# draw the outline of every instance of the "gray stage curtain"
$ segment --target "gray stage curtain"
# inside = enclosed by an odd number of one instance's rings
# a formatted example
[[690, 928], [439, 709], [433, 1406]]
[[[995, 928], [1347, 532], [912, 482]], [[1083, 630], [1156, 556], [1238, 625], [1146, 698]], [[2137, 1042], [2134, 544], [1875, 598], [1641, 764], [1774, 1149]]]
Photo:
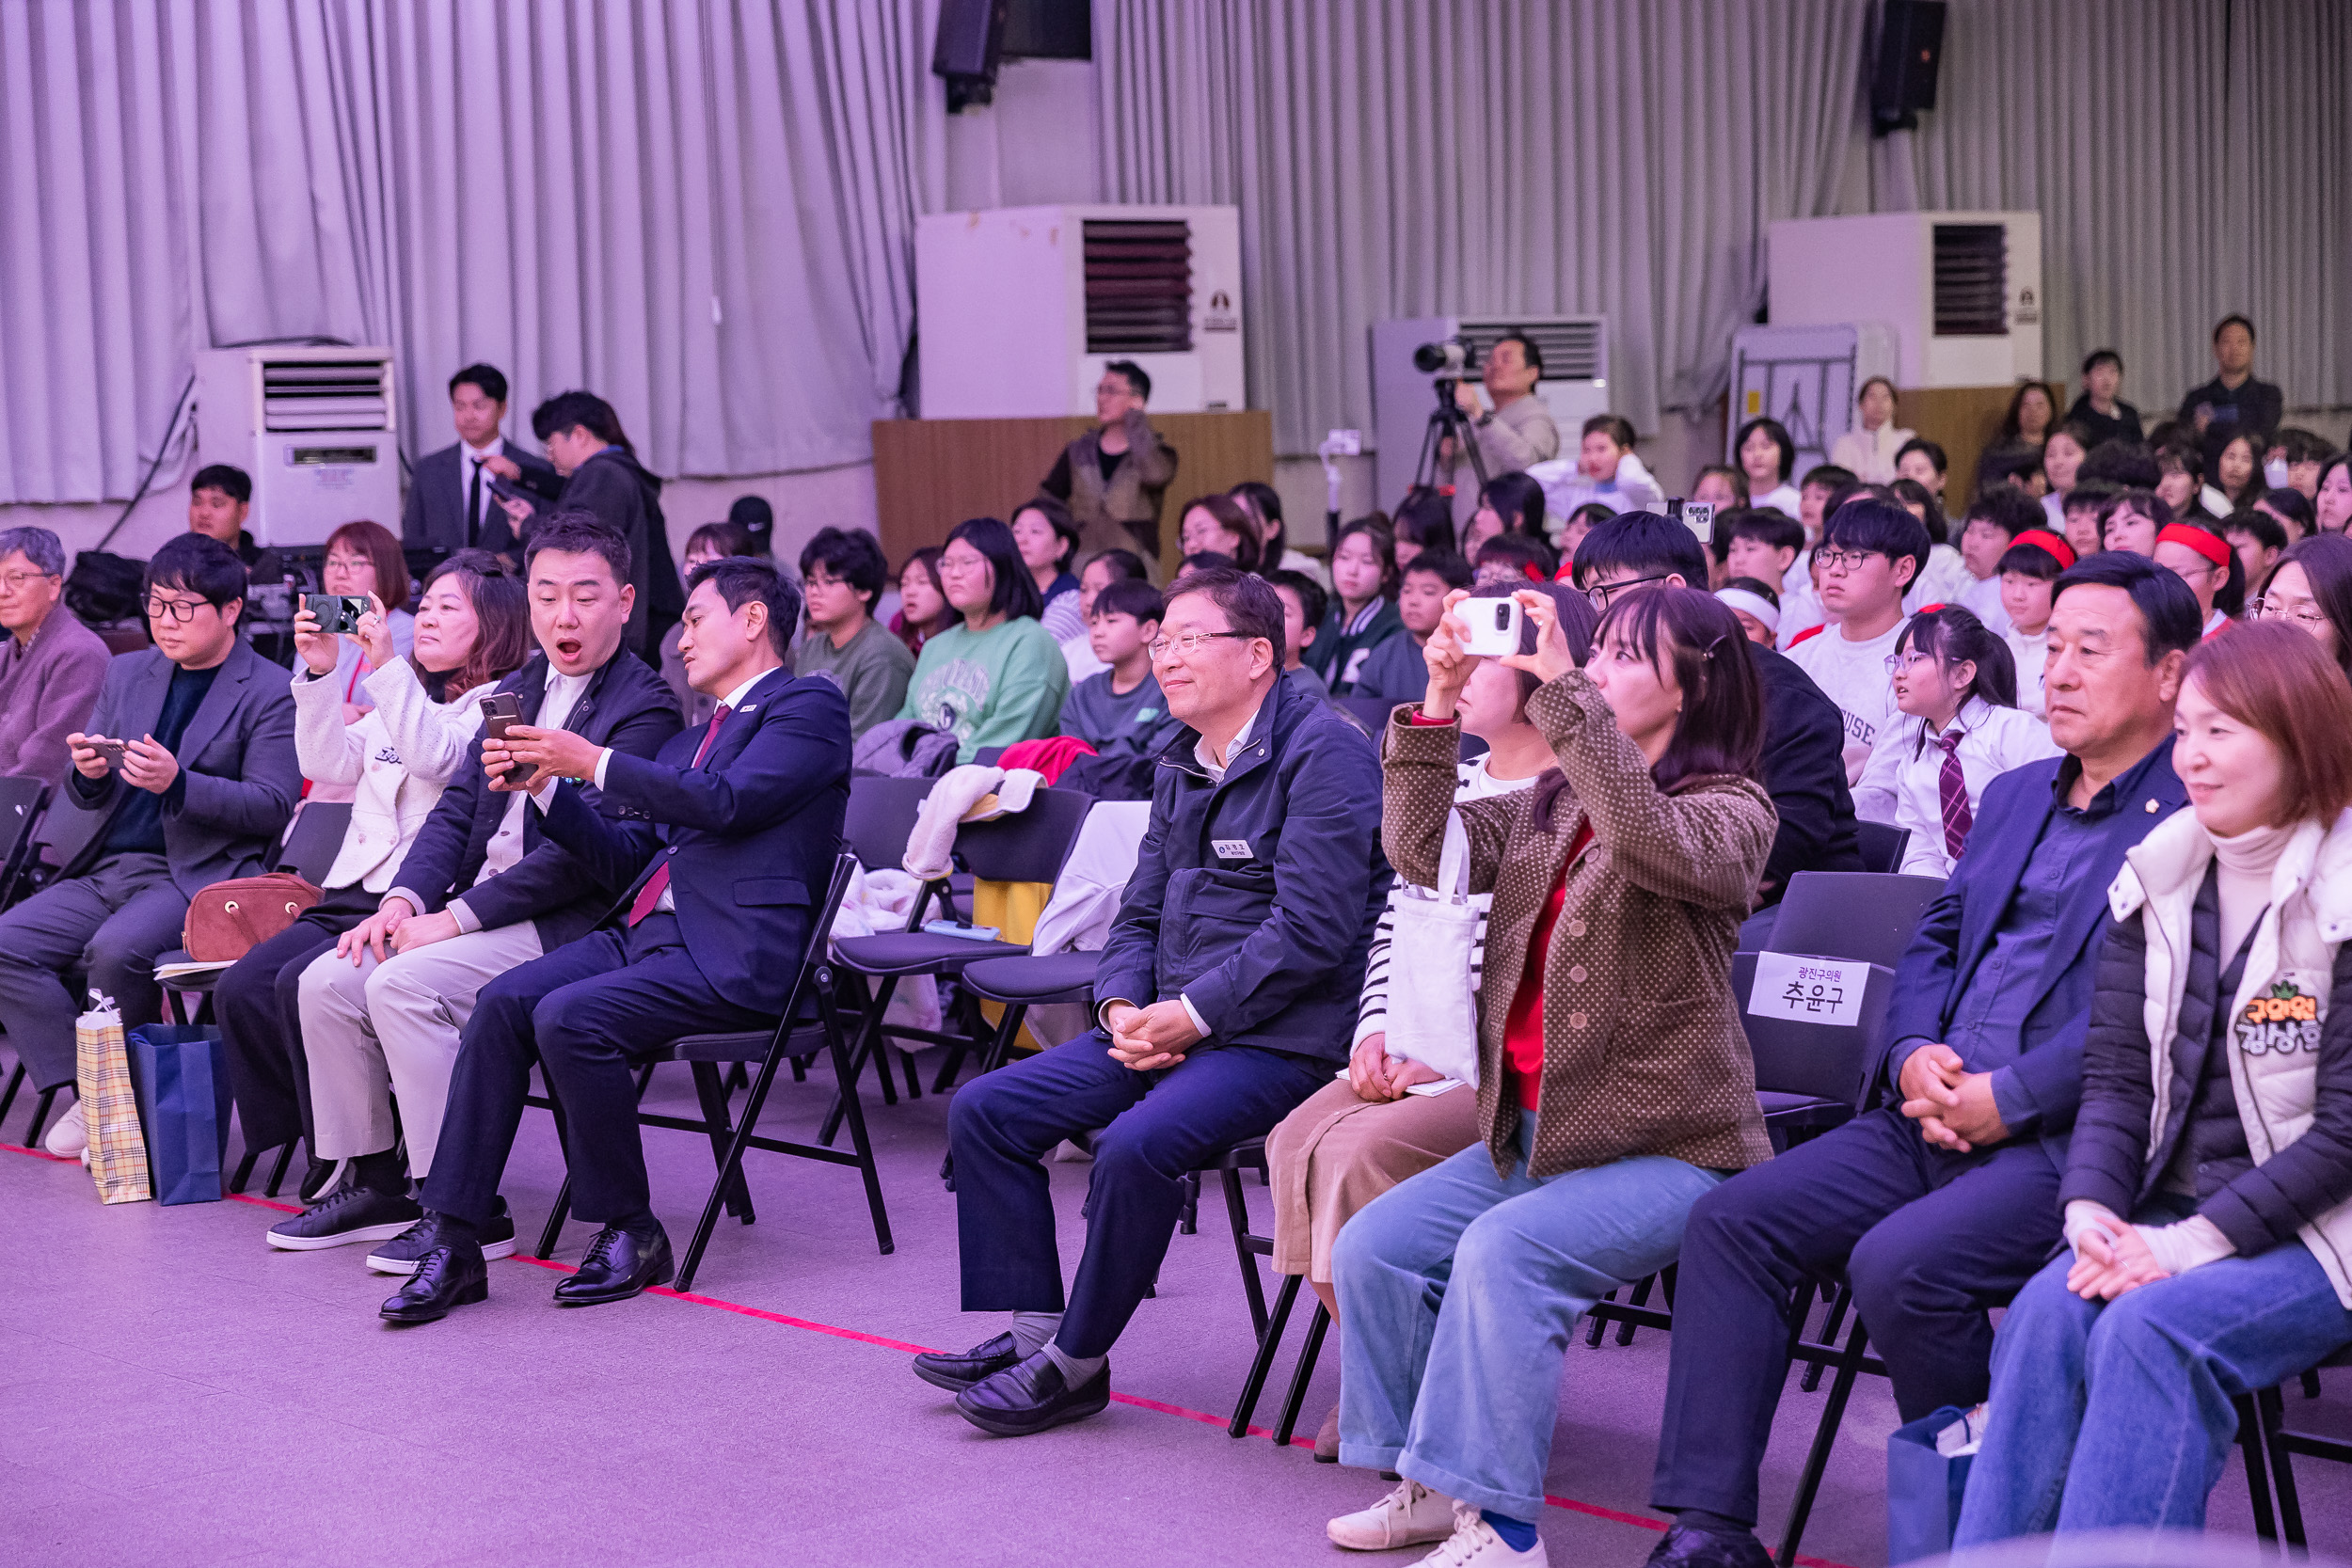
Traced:
[[413, 453], [449, 441], [445, 377], [466, 361], [487, 358], [509, 373], [519, 421], [538, 397], [585, 385], [612, 400], [648, 465], [662, 473], [757, 473], [855, 462], [870, 455], [869, 420], [892, 414], [913, 325], [914, 217], [944, 200], [944, 102], [928, 67], [937, 0], [197, 0], [163, 8], [142, 0], [11, 0], [0, 12], [0, 500], [78, 500], [128, 495], [152, 451], [199, 346], [316, 335], [390, 345], [398, 355], [404, 445]]
[[1251, 404], [1274, 409], [1278, 451], [1309, 451], [1327, 427], [1368, 423], [1367, 324], [1438, 311], [1609, 314], [1617, 409], [1652, 429], [1661, 406], [1702, 406], [1725, 388], [1731, 334], [1763, 302], [1765, 226], [1776, 218], [1917, 207], [2040, 208], [2045, 215], [2045, 364], [2062, 383], [2090, 347], [2117, 345], [2131, 365], [2126, 395], [2156, 410], [2211, 373], [2206, 329], [2224, 310], [2245, 309], [2263, 326], [2260, 368], [2297, 404], [2352, 402], [2344, 257], [2352, 249], [2352, 158], [2346, 158], [2352, 8], [2330, 0], [1957, 0], [1950, 10], [1939, 102], [1916, 134], [1871, 142], [1862, 77], [1875, 5], [1849, 0], [1094, 0], [1102, 190], [1113, 201], [1227, 201], [1242, 208]]

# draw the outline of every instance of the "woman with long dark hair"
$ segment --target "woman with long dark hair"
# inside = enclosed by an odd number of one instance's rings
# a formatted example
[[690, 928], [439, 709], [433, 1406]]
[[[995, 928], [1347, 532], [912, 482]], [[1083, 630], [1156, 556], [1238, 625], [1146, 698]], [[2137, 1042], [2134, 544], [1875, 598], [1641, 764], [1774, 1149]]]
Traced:
[[979, 748], [1055, 736], [1069, 686], [1067, 664], [1059, 648], [1036, 619], [1043, 607], [1037, 584], [1007, 525], [994, 517], [961, 522], [949, 534], [936, 563], [947, 603], [962, 620], [926, 641], [898, 716], [956, 736], [959, 763], [970, 763]]
[[[410, 655], [397, 657], [380, 593], [352, 634], [324, 635], [307, 607], [295, 616], [295, 650], [305, 668], [293, 678], [296, 752], [306, 779], [347, 787], [353, 812], [342, 846], [323, 880], [324, 897], [285, 930], [253, 947], [220, 977], [215, 997], [246, 1136], [257, 1149], [306, 1139], [312, 1160], [299, 1195], [310, 1210], [272, 1228], [271, 1245], [296, 1251], [389, 1238], [420, 1217], [397, 1156], [385, 1156], [339, 1187], [335, 1164], [371, 1151], [334, 1101], [317, 1126], [301, 1039], [299, 983], [303, 971], [376, 911], [448, 781], [468, 764], [481, 722], [479, 702], [531, 655], [529, 610], [522, 582], [489, 552], [468, 549], [437, 565], [418, 600]], [[339, 643], [357, 644], [373, 671], [361, 683], [369, 711], [349, 721], [339, 679]]]
[[1290, 546], [1280, 496], [1271, 484], [1257, 481], [1244, 481], [1228, 493], [1260, 529], [1262, 571], [1287, 570], [1302, 572], [1324, 582], [1320, 562]]
[[2310, 640], [2283, 626], [2257, 624], [2194, 650], [2176, 706], [2171, 764], [2191, 800], [2130, 851], [2114, 884], [2082, 1053], [2081, 1088], [2060, 1188], [2066, 1247], [2015, 1296], [1994, 1340], [1988, 1420], [1953, 1538], [1956, 1548], [2042, 1532], [2200, 1528], [2238, 1434], [2233, 1399], [2280, 1384], [2352, 1341], [2352, 952], [2343, 946], [2352, 861], [2352, 686]]
[[901, 608], [892, 617], [888, 627], [918, 657], [927, 641], [960, 622], [960, 614], [948, 601], [937, 563], [943, 551], [937, 546], [927, 546], [914, 551], [899, 570], [897, 578]]
[[1470, 672], [1457, 614], [1431, 637], [1427, 695], [1418, 710], [1400, 707], [1384, 732], [1384, 847], [1402, 878], [1436, 886], [1450, 816], [1466, 830], [1469, 888], [1494, 895], [1479, 991], [1477, 1143], [1374, 1199], [1339, 1234], [1331, 1267], [1343, 1319], [1340, 1460], [1405, 1478], [1378, 1503], [1328, 1524], [1335, 1544], [1364, 1550], [1452, 1540], [1440, 1561], [1541, 1560], [1536, 1532], [1567, 1335], [1594, 1300], [1675, 1260], [1690, 1206], [1729, 1175], [1770, 1157], [1728, 969], [1777, 824], [1759, 773], [1764, 721], [1756, 666], [1730, 609], [1696, 589], [1653, 587], [1622, 594], [1607, 610], [1586, 668], [1577, 669], [1550, 599], [1525, 590], [1515, 596], [1537, 629], [1537, 653], [1502, 659], [1541, 682], [1524, 708], [1559, 766], [1530, 790], [1483, 800], [1457, 800], [1458, 704]]
[[1770, 417], [1748, 420], [1739, 430], [1734, 444], [1734, 454], [1745, 480], [1751, 507], [1778, 509], [1793, 519], [1801, 515], [1802, 499], [1792, 481], [1796, 452], [1795, 442], [1784, 425]]
[[1260, 528], [1248, 513], [1228, 494], [1212, 494], [1192, 499], [1180, 510], [1180, 542], [1185, 556], [1213, 553], [1225, 556], [1243, 571], [1257, 572], [1264, 557]]
[[1493, 477], [1482, 489], [1477, 506], [1461, 535], [1461, 554], [1475, 562], [1479, 547], [1490, 539], [1504, 533], [1520, 533], [1538, 540], [1546, 540], [1546, 496], [1542, 483], [1523, 472], [1510, 472]]

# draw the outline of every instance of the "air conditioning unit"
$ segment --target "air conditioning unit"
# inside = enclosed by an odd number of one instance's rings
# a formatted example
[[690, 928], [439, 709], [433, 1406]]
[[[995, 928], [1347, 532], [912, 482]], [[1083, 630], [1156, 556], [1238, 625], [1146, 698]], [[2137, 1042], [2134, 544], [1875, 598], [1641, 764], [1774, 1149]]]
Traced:
[[1836, 439], [1855, 425], [1857, 388], [1871, 375], [1898, 376], [1898, 354], [1894, 331], [1883, 323], [1868, 322], [1820, 326], [1749, 326], [1734, 332], [1729, 419], [1725, 427], [1725, 462], [1737, 465], [1737, 434], [1749, 420], [1767, 417], [1780, 420], [1795, 445], [1793, 475], [1823, 463]]
[[401, 520], [400, 467], [396, 440], [391, 353], [380, 348], [260, 346], [199, 352], [196, 356], [196, 432], [199, 464], [230, 463], [249, 473], [254, 490], [247, 528], [259, 544], [281, 547], [322, 546], [334, 529], [354, 520], [373, 520], [398, 533]]
[[1061, 205], [938, 214], [919, 218], [915, 245], [921, 412], [924, 418], [1003, 418], [1093, 415], [1095, 388], [1107, 361], [1132, 359], [1152, 378], [1151, 408], [1165, 413], [1245, 408], [1238, 208]]
[[1776, 221], [1769, 229], [1770, 314], [1773, 326], [1882, 322], [1894, 327], [1898, 347], [1897, 383], [1905, 388], [1996, 386], [2042, 375], [2042, 216], [2029, 211], [1893, 214]]
[[1469, 350], [1467, 374], [1475, 379], [1486, 353], [1501, 337], [1522, 330], [1538, 345], [1545, 372], [1534, 392], [1547, 404], [1562, 433], [1562, 455], [1574, 457], [1580, 426], [1590, 416], [1610, 412], [1607, 320], [1598, 316], [1454, 317], [1391, 319], [1372, 324], [1371, 338], [1377, 505], [1393, 507], [1411, 483], [1437, 402], [1434, 376], [1416, 368], [1413, 356], [1420, 345], [1459, 338]]

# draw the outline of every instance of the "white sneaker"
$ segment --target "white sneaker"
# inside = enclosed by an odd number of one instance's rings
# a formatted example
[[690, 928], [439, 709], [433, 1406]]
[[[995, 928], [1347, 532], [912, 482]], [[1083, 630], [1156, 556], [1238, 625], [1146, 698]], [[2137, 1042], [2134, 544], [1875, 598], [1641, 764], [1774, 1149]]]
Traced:
[[1525, 1552], [1513, 1549], [1476, 1511], [1462, 1507], [1456, 1514], [1458, 1527], [1438, 1549], [1416, 1563], [1413, 1568], [1548, 1568], [1548, 1558], [1540, 1540]]
[[44, 1150], [61, 1159], [75, 1157], [86, 1153], [88, 1144], [87, 1122], [83, 1106], [77, 1101], [51, 1128], [43, 1139]]
[[1447, 1540], [1456, 1533], [1455, 1504], [1452, 1499], [1406, 1479], [1373, 1507], [1330, 1520], [1327, 1528], [1330, 1541], [1349, 1550], [1376, 1551]]

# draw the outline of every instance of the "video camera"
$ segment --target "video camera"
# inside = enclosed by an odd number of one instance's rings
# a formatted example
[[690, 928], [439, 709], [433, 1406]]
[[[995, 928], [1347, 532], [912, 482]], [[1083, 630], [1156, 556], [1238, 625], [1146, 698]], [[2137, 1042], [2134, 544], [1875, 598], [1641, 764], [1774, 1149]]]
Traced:
[[1457, 378], [1466, 372], [1469, 360], [1469, 347], [1459, 337], [1423, 344], [1415, 349], [1413, 358], [1416, 369], [1424, 373]]

